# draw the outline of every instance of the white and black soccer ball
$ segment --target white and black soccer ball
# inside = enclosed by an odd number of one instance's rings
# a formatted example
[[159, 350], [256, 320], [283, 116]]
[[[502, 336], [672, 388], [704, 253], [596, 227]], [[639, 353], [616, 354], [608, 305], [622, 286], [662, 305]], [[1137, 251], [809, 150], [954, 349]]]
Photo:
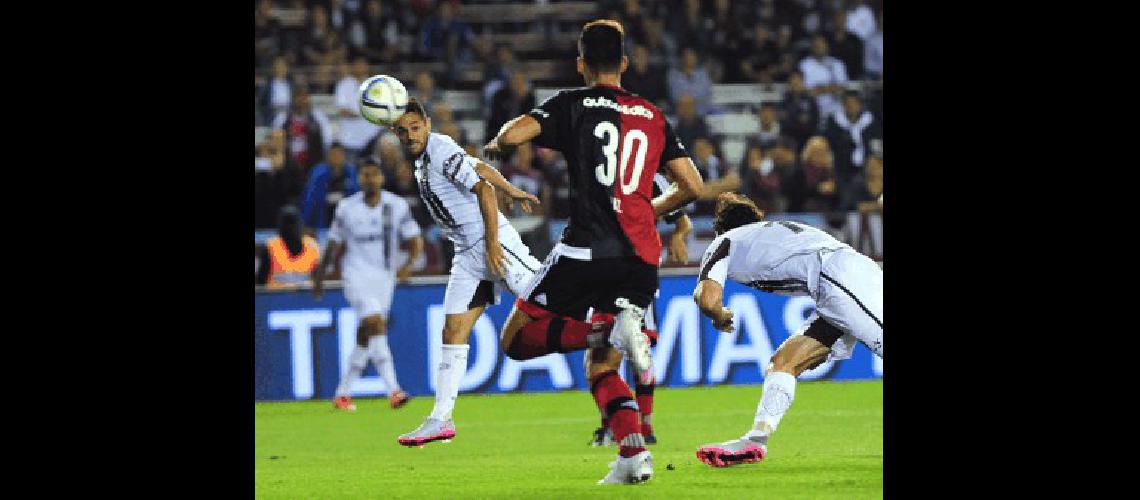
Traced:
[[371, 123], [383, 126], [390, 126], [405, 113], [408, 101], [408, 94], [404, 85], [396, 78], [385, 75], [375, 75], [364, 81], [359, 88], [359, 106], [362, 116]]

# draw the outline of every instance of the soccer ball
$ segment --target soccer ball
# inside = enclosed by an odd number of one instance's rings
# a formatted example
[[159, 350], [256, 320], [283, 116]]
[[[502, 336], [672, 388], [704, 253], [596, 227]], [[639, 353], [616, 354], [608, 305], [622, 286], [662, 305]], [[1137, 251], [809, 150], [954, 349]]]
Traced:
[[375, 75], [364, 81], [359, 88], [359, 103], [362, 116], [371, 123], [383, 126], [393, 125], [405, 112], [408, 100], [408, 94], [404, 85], [396, 78], [385, 75]]

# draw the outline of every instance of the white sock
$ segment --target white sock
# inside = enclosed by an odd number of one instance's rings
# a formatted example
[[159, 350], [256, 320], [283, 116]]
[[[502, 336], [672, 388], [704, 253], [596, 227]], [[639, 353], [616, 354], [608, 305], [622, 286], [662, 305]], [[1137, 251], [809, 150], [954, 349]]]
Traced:
[[441, 359], [437, 373], [435, 403], [430, 417], [441, 420], [447, 420], [451, 419], [456, 398], [458, 394], [459, 384], [467, 368], [467, 356], [470, 345], [464, 344], [455, 345], [443, 344]]
[[337, 397], [348, 396], [352, 386], [360, 377], [367, 363], [368, 354], [366, 349], [357, 345], [348, 358], [349, 369], [342, 378], [336, 390], [335, 394]]
[[375, 335], [369, 337], [368, 349], [368, 353], [376, 367], [378, 372], [389, 388], [389, 394], [401, 390], [397, 380], [394, 365], [393, 357], [391, 353], [386, 335]]
[[794, 376], [786, 372], [773, 372], [766, 374], [761, 400], [756, 411], [753, 429], [743, 437], [748, 438], [766, 436], [775, 431], [781, 419], [792, 403], [794, 399], [796, 381]]

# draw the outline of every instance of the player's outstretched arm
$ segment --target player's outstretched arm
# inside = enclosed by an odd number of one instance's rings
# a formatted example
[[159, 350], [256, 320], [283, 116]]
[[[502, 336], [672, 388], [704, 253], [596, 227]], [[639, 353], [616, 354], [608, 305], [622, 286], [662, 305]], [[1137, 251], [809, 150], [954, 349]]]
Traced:
[[474, 170], [481, 178], [491, 183], [497, 190], [501, 191], [509, 197], [511, 201], [511, 206], [516, 201], [520, 202], [524, 212], [529, 214], [533, 211], [530, 203], [541, 204], [540, 200], [533, 195], [516, 187], [503, 177], [499, 171], [485, 162], [478, 161], [475, 166]]
[[322, 253], [320, 263], [311, 271], [311, 278], [313, 282], [312, 296], [319, 301], [323, 292], [323, 282], [328, 265], [336, 256], [339, 252], [340, 248], [340, 243], [331, 240], [327, 242], [324, 252]]
[[714, 327], [721, 331], [730, 332], [734, 330], [732, 319], [733, 315], [731, 310], [722, 305], [723, 293], [723, 288], [716, 280], [706, 279], [700, 281], [694, 291], [694, 298], [703, 314], [712, 319]]
[[660, 196], [653, 199], [652, 203], [656, 217], [672, 211], [696, 199], [703, 189], [704, 184], [699, 173], [689, 157], [683, 156], [669, 161], [665, 164], [666, 169], [674, 180], [673, 184]]
[[498, 212], [497, 200], [494, 187], [487, 180], [481, 180], [471, 189], [477, 196], [480, 211], [483, 219], [485, 232], [484, 239], [486, 250], [487, 265], [494, 275], [503, 277], [507, 266], [506, 260], [501, 246], [498, 239]]
[[692, 222], [686, 214], [683, 214], [674, 222], [675, 228], [669, 239], [668, 248], [668, 255], [671, 262], [683, 264], [688, 262], [688, 257], [686, 239], [688, 235], [692, 232]]
[[409, 239], [411, 243], [411, 247], [408, 260], [397, 272], [397, 279], [403, 281], [411, 276], [415, 263], [423, 252], [424, 246], [424, 240], [422, 236], [417, 235]]
[[538, 137], [541, 132], [541, 125], [537, 120], [528, 115], [521, 115], [504, 124], [495, 138], [484, 146], [483, 155], [489, 159], [501, 159], [510, 154], [514, 147]]

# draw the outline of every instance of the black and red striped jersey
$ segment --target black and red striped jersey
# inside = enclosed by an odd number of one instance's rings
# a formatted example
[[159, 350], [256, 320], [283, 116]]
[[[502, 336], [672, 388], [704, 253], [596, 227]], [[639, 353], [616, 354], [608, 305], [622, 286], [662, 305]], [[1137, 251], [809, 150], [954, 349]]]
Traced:
[[541, 124], [541, 134], [533, 140], [534, 144], [562, 152], [567, 162], [571, 203], [569, 222], [561, 240], [566, 245], [590, 249], [592, 258], [637, 256], [650, 265], [658, 266], [662, 246], [656, 227], [652, 204], [655, 175], [667, 161], [688, 155], [661, 111], [648, 100], [617, 87], [600, 85], [560, 91], [528, 113]]

